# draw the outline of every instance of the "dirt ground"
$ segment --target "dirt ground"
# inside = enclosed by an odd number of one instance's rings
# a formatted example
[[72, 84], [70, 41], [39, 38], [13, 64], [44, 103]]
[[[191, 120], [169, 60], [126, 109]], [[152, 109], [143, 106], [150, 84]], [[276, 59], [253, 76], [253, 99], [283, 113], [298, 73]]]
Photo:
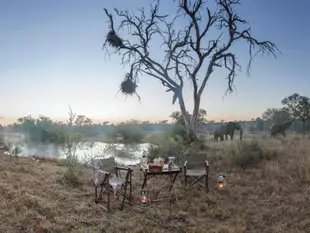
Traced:
[[[285, 139], [273, 139], [263, 136], [256, 136], [241, 143], [237, 141], [231, 142], [227, 141], [210, 144], [209, 158], [210, 168], [210, 191], [208, 195], [197, 187], [190, 190], [184, 190], [183, 176], [179, 176], [176, 186], [178, 192], [179, 202], [172, 203], [168, 202], [156, 203], [150, 205], [146, 212], [141, 212], [139, 206], [135, 201], [132, 207], [126, 206], [124, 211], [119, 211], [116, 206], [108, 213], [103, 206], [94, 204], [94, 190], [92, 184], [91, 170], [81, 168], [78, 173], [71, 174], [61, 162], [46, 159], [20, 158], [10, 158], [6, 155], [0, 155], [0, 232], [130, 232], [159, 232], [211, 232], [226, 233], [259, 232], [289, 233], [310, 232], [310, 155], [310, 146], [309, 139], [303, 139], [297, 136], [290, 136]], [[217, 190], [216, 183], [216, 175], [221, 172], [225, 172], [227, 183], [225, 192], [220, 194]], [[135, 168], [133, 185], [135, 200], [138, 198], [139, 188], [142, 182], [140, 171]], [[260, 159], [249, 157], [255, 148], [259, 146]]]

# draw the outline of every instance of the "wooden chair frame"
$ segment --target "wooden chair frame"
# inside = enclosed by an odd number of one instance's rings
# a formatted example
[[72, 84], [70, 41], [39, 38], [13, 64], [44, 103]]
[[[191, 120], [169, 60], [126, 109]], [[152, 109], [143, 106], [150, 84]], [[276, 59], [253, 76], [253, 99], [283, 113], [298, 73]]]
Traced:
[[197, 184], [204, 188], [206, 192], [209, 192], [208, 178], [209, 174], [209, 164], [207, 160], [205, 160], [204, 163], [205, 174], [203, 175], [196, 176], [192, 175], [188, 175], [187, 172], [189, 170], [187, 164], [189, 162], [185, 161], [183, 168], [184, 176], [185, 186], [191, 187], [196, 184]]
[[122, 186], [116, 191], [114, 200], [111, 200], [111, 198], [114, 194], [114, 190], [112, 186], [109, 184], [109, 179], [114, 175], [110, 172], [104, 171], [100, 169], [93, 167], [93, 172], [97, 172], [98, 174], [98, 178], [101, 174], [103, 177], [102, 181], [98, 185], [94, 184], [95, 188], [95, 203], [99, 203], [100, 200], [102, 200], [104, 195], [107, 194], [107, 199], [105, 204], [106, 204], [108, 210], [110, 210], [113, 203], [121, 197], [122, 197], [121, 205], [119, 210], [123, 210], [124, 206], [125, 203], [131, 205], [132, 205], [132, 172], [133, 172], [132, 168], [130, 168], [119, 166], [114, 166], [115, 176], [115, 177], [120, 178], [121, 178], [121, 171], [125, 172], [124, 182]]

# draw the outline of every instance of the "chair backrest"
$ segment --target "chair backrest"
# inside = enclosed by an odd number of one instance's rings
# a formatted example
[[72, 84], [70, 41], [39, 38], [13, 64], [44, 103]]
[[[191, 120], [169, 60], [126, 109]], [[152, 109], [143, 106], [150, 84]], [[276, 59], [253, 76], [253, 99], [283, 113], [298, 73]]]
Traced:
[[98, 169], [107, 172], [113, 173], [116, 170], [114, 169], [115, 163], [115, 159], [113, 158], [109, 158], [105, 159], [93, 159], [91, 163], [93, 169]]
[[205, 161], [207, 160], [207, 154], [203, 154], [201, 153], [199, 154], [190, 154], [186, 155], [187, 167], [189, 169], [204, 169], [206, 165]]

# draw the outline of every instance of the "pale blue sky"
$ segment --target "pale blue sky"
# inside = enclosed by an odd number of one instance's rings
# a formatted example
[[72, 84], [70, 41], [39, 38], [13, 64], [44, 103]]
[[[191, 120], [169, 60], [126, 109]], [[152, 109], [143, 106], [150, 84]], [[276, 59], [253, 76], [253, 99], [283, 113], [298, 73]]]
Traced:
[[[115, 97], [126, 70], [121, 67], [118, 58], [106, 63], [101, 47], [107, 32], [106, 18], [102, 8], [118, 7], [133, 10], [151, 1], [135, 0], [130, 1], [118, 0], [111, 1], [97, 0], [88, 1], [84, 0], [0, 0], [0, 77], [1, 81], [0, 92], [0, 115], [7, 118], [31, 114], [35, 116], [40, 114], [58, 118], [67, 117], [68, 104], [78, 113], [97, 119], [116, 121], [127, 118], [164, 119], [172, 112], [179, 109], [178, 105], [171, 105], [171, 93], [166, 93], [158, 82], [149, 77], [142, 77], [138, 91], [143, 100], [140, 105], [136, 98], [126, 99], [120, 94]], [[235, 84], [238, 91], [222, 100], [223, 95], [227, 86], [224, 72], [216, 72], [209, 81], [202, 99], [201, 108], [207, 109], [210, 119], [247, 119], [258, 116], [268, 107], [279, 107], [282, 98], [295, 92], [305, 95], [310, 95], [310, 62], [308, 54], [310, 50], [310, 16], [308, 12], [310, 1], [306, 0], [291, 1], [269, 0], [246, 0], [239, 9], [240, 15], [251, 23], [253, 33], [258, 39], [271, 40], [277, 44], [283, 54], [277, 60], [267, 56], [257, 58], [250, 77], [246, 76], [246, 72], [238, 74]], [[239, 46], [237, 54], [245, 71], [247, 54], [246, 46]], [[161, 1], [165, 13], [175, 14], [175, 6], [172, 0]], [[191, 88], [188, 84], [184, 94], [191, 111]], [[154, 48], [160, 44], [154, 40]]]

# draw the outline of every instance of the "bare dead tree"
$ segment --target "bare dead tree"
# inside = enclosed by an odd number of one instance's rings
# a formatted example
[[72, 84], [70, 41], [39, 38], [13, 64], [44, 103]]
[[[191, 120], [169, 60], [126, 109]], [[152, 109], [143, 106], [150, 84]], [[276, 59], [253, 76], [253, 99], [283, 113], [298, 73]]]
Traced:
[[[116, 54], [121, 56], [121, 64], [131, 68], [121, 85], [120, 89], [124, 94], [135, 95], [139, 75], [146, 75], [158, 79], [167, 90], [173, 93], [172, 105], [178, 100], [185, 123], [188, 132], [196, 133], [198, 115], [201, 97], [209, 78], [216, 68], [222, 68], [228, 71], [227, 77], [228, 83], [227, 93], [232, 92], [237, 69], [242, 67], [237, 62], [236, 54], [231, 49], [236, 42], [247, 42], [249, 49], [249, 61], [247, 65], [248, 72], [256, 55], [268, 53], [275, 57], [279, 51], [276, 45], [269, 41], [260, 41], [253, 37], [248, 22], [240, 17], [234, 9], [240, 2], [240, 0], [213, 0], [217, 8], [212, 11], [205, 0], [175, 0], [177, 9], [177, 16], [173, 18], [159, 13], [160, 0], [150, 6], [149, 13], [143, 8], [139, 9], [140, 14], [136, 15], [126, 11], [122, 11], [114, 8], [114, 13], [120, 21], [116, 27], [112, 14], [106, 9], [104, 10], [109, 20], [109, 32], [103, 47], [107, 55]], [[182, 93], [185, 80], [189, 80], [193, 87], [193, 93], [194, 107], [192, 117], [187, 117], [187, 112]], [[157, 39], [164, 42], [157, 48], [164, 52], [164, 59], [157, 61], [150, 51], [151, 42]], [[177, 23], [183, 20], [187, 20], [187, 25], [179, 28]], [[118, 32], [124, 33], [124, 38], [119, 37]], [[217, 36], [210, 38], [210, 34]]]

